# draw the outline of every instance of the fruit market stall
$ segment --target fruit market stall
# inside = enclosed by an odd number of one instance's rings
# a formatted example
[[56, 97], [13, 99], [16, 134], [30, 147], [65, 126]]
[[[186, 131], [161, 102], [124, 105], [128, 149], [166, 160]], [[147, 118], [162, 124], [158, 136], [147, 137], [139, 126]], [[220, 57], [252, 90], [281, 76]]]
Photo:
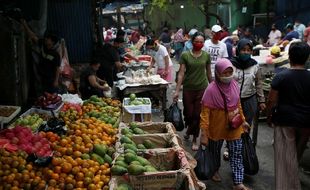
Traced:
[[134, 62], [132, 61], [123, 65], [127, 68], [124, 72], [118, 73], [117, 76], [119, 79], [116, 86], [119, 92], [121, 98], [132, 93], [138, 93], [149, 92], [153, 96], [158, 99], [162, 102], [162, 109], [164, 110], [166, 107], [165, 103], [166, 101], [166, 94], [169, 83], [160, 77], [160, 75], [155, 74], [155, 68], [150, 69], [150, 60], [147, 55], [142, 57], [140, 57], [141, 61], [139, 62]]
[[[127, 124], [121, 122], [122, 112], [122, 103], [118, 100], [93, 96], [83, 102], [75, 95], [50, 96], [46, 94], [39, 104], [23, 113], [7, 128], [0, 131], [0, 189], [97, 189], [109, 189], [113, 190], [124, 189], [156, 189], [160, 183], [161, 188], [185, 189], [192, 190], [205, 189], [204, 184], [199, 182], [192, 171], [195, 160], [182, 148], [182, 144], [171, 123], [153, 122], [134, 122], [128, 121]], [[149, 99], [132, 97], [124, 105], [130, 104], [150, 110], [151, 103]], [[53, 111], [44, 109], [38, 105], [46, 107], [51, 104], [56, 104], [48, 101], [55, 101], [57, 97], [61, 97], [61, 106], [55, 106]]]
[[117, 129], [121, 112], [121, 101], [105, 98], [100, 98], [93, 96], [82, 104], [63, 102], [63, 106], [59, 110], [58, 116], [52, 114], [48, 111], [45, 112], [40, 109], [31, 109], [25, 112], [6, 129], [0, 130], [0, 189], [76, 189], [80, 188], [89, 189], [109, 189], [110, 173], [111, 162], [114, 158], [115, 150], [114, 145], [117, 139], [116, 135], [118, 131]]

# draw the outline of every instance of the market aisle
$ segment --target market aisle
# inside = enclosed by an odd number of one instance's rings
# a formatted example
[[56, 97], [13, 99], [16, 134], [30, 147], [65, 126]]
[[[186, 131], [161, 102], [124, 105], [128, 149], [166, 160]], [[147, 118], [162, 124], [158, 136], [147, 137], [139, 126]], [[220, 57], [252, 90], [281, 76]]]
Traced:
[[[260, 166], [260, 170], [258, 174], [254, 176], [245, 176], [245, 184], [252, 188], [256, 190], [274, 190], [274, 157], [272, 144], [273, 134], [273, 130], [267, 126], [263, 121], [259, 123], [258, 134], [257, 154], [259, 159]], [[205, 181], [208, 190], [224, 190], [231, 189], [232, 185], [231, 170], [228, 162], [222, 160], [221, 164], [220, 173], [222, 177], [222, 183], [217, 183], [210, 180]], [[310, 189], [310, 175], [307, 175], [300, 170], [300, 176], [303, 190]], [[304, 154], [302, 161], [302, 166], [306, 168], [310, 169], [310, 149], [307, 149]], [[168, 101], [166, 106], [169, 107], [172, 102], [172, 98], [175, 88], [175, 82], [169, 86], [167, 93], [167, 97]], [[162, 112], [157, 113], [153, 113], [152, 121], [163, 121], [164, 117]], [[194, 156], [195, 152], [191, 151], [191, 145], [190, 141], [183, 141], [184, 148]], [[178, 132], [179, 136], [183, 139], [183, 136], [185, 134], [185, 130], [181, 131], [183, 132]], [[176, 63], [174, 59], [174, 70], [177, 71], [179, 66]], [[182, 102], [179, 103], [180, 108], [183, 108]], [[175, 71], [174, 76], [175, 77]]]

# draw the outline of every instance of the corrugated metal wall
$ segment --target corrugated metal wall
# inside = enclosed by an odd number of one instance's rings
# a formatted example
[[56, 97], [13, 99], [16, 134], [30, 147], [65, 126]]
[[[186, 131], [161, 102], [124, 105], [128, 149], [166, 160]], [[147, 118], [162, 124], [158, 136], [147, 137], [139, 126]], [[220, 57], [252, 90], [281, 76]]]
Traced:
[[289, 22], [294, 23], [295, 19], [299, 19], [302, 23], [306, 25], [310, 20], [309, 18], [310, 16], [310, 10], [309, 12], [310, 7], [309, 0], [300, 0], [296, 1], [286, 0], [276, 0], [275, 7], [277, 18], [277, 23], [280, 25], [281, 29]]
[[48, 0], [48, 14], [47, 29], [52, 31], [56, 31], [59, 35], [65, 39], [69, 55], [70, 63], [80, 63], [89, 62], [91, 58], [92, 47], [92, 18], [91, 13], [92, 13], [90, 0]]

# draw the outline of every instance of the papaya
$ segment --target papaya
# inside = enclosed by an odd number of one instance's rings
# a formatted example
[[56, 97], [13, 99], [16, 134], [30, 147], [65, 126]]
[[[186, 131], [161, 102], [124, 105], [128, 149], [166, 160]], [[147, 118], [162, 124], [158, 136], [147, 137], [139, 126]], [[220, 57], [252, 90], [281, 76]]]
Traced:
[[105, 154], [105, 156], [103, 158], [105, 162], [109, 163], [109, 165], [111, 165], [113, 160], [112, 159], [108, 154]]
[[99, 96], [93, 95], [89, 98], [90, 101], [95, 102], [100, 102], [101, 100], [97, 97]]
[[140, 156], [137, 156], [136, 161], [140, 162], [140, 164], [144, 166], [149, 165], [151, 165], [151, 163], [146, 159]]
[[130, 132], [129, 128], [124, 128], [121, 130], [121, 134], [125, 135], [129, 133], [130, 133]]
[[157, 172], [158, 170], [152, 166], [148, 165], [146, 165], [145, 168], [146, 172]]
[[144, 131], [141, 129], [137, 127], [138, 128], [134, 128], [133, 131], [134, 134], [144, 134]]
[[136, 152], [137, 152], [137, 149], [135, 145], [133, 144], [129, 144], [125, 143], [124, 146], [125, 151], [126, 149], [130, 149]]
[[86, 159], [90, 159], [91, 158], [89, 154], [85, 153], [81, 155], [81, 158], [85, 160]]
[[128, 153], [129, 152], [136, 155], [136, 152], [130, 149], [126, 149], [124, 152], [124, 153]]
[[129, 164], [130, 163], [133, 161], [135, 161], [137, 157], [135, 154], [131, 153], [126, 153], [124, 157], [125, 158], [125, 162]]
[[135, 122], [131, 122], [129, 125], [131, 129], [137, 128], [138, 126]]
[[95, 144], [93, 148], [93, 152], [101, 156], [101, 157], [105, 157], [104, 156], [107, 152], [108, 149], [107, 145], [103, 144]]
[[122, 166], [122, 167], [127, 168], [128, 166], [128, 164], [123, 161], [117, 161], [116, 160], [115, 165]]
[[134, 143], [130, 138], [126, 136], [122, 136], [120, 140], [121, 144], [122, 143], [134, 144]]
[[138, 161], [133, 161], [129, 164], [139, 165], [143, 165]]
[[123, 156], [118, 156], [116, 159], [116, 161], [124, 161], [124, 156], [122, 155]]
[[121, 184], [115, 189], [118, 190], [133, 190], [133, 188], [127, 184]]
[[138, 144], [137, 147], [139, 149], [146, 149], [146, 147], [142, 144]]
[[107, 151], [107, 153], [111, 158], [115, 152], [115, 148], [113, 147], [109, 147]]
[[144, 140], [143, 144], [147, 149], [151, 149], [155, 148], [155, 145], [149, 140]]
[[145, 168], [143, 166], [139, 165], [130, 164], [127, 169], [129, 174], [134, 175], [139, 175], [143, 173], [144, 171], [145, 173]]
[[91, 156], [92, 160], [96, 161], [101, 165], [105, 163], [105, 161], [102, 157], [95, 153], [92, 153]]
[[131, 139], [133, 135], [131, 132], [125, 135], [125, 136]]
[[124, 167], [117, 165], [113, 165], [115, 166], [112, 166], [110, 170], [112, 175], [125, 175], [123, 174], [127, 173], [127, 169]]

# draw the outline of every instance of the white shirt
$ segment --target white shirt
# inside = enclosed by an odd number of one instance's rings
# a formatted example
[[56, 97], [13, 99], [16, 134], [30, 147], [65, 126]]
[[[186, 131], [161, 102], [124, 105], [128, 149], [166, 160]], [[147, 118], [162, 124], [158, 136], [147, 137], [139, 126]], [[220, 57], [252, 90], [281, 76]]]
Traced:
[[215, 65], [216, 61], [220, 58], [227, 58], [228, 56], [226, 44], [220, 41], [216, 44], [213, 44], [211, 40], [212, 39], [209, 39], [205, 41], [204, 46], [202, 49], [202, 50], [207, 52], [210, 56], [211, 62], [211, 67], [212, 77], [214, 77], [214, 73]]
[[172, 66], [173, 65], [168, 52], [166, 48], [167, 47], [162, 46], [164, 45], [158, 44], [159, 48], [155, 55], [154, 56], [155, 63], [157, 64], [159, 70], [160, 69], [165, 69], [165, 59], [164, 61], [165, 56], [168, 56], [169, 62], [169, 66]]
[[299, 36], [299, 40], [300, 38], [302, 42], [303, 40], [304, 34], [303, 36], [304, 32], [305, 28], [306, 28], [304, 24], [300, 23], [299, 25], [294, 25], [294, 30], [298, 32]]
[[268, 36], [269, 38], [269, 44], [272, 45], [277, 44], [281, 38], [282, 35], [280, 31], [278, 30], [274, 30], [276, 31], [271, 30]]

